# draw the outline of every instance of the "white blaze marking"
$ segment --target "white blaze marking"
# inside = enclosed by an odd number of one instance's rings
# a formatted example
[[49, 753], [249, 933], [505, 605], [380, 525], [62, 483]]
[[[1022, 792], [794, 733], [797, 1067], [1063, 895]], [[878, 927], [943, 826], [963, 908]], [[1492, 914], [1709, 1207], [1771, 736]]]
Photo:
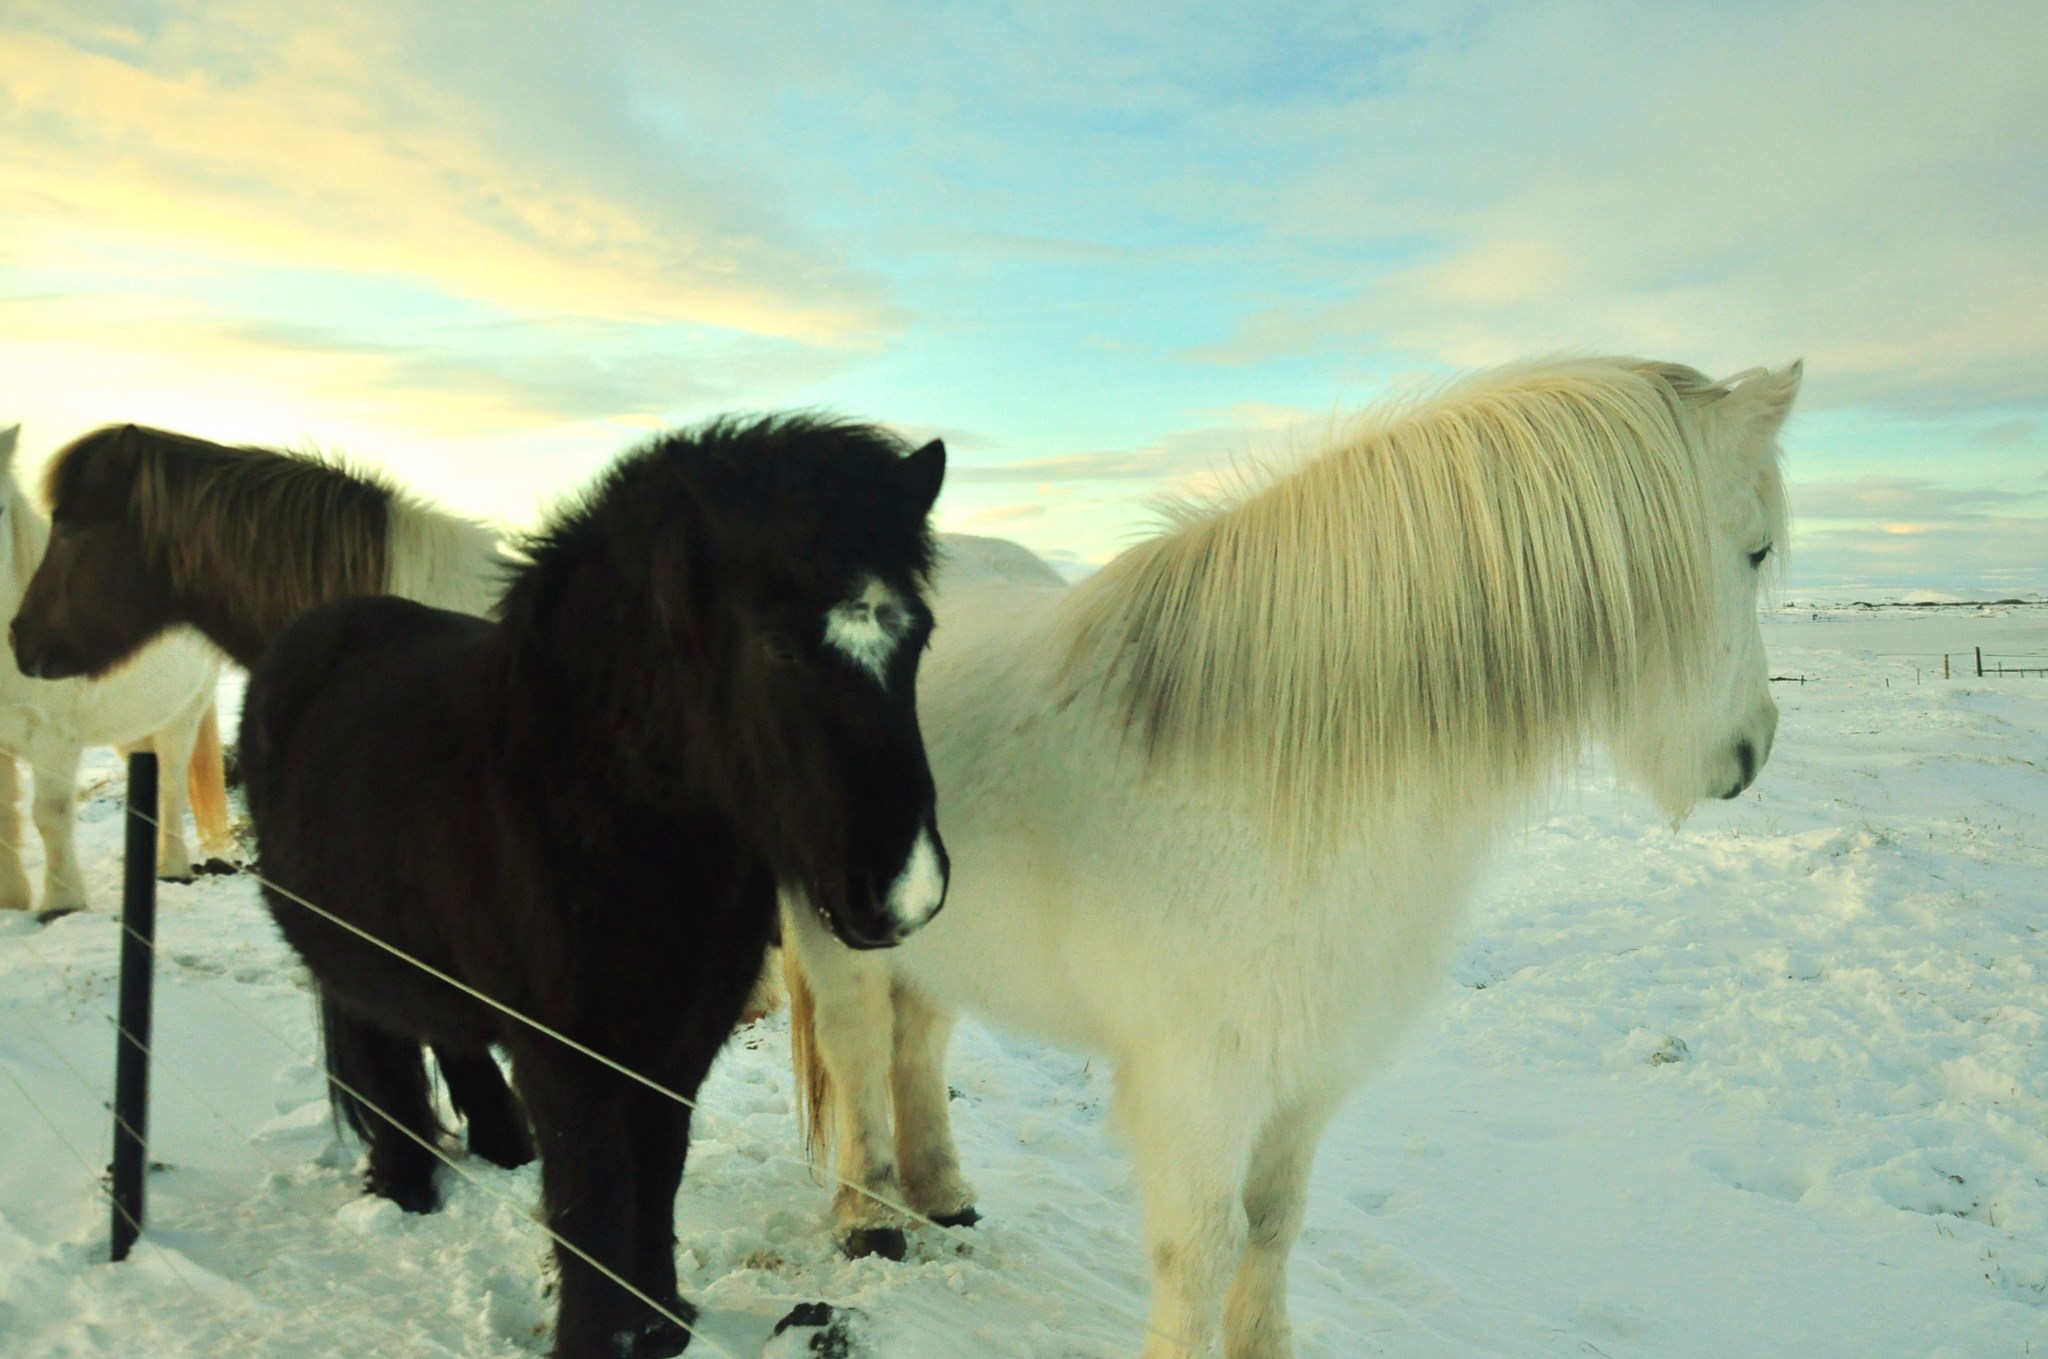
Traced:
[[833, 607], [826, 616], [825, 641], [881, 683], [885, 680], [888, 663], [908, 626], [909, 616], [898, 597], [883, 583], [870, 579], [853, 598]]
[[928, 921], [942, 903], [946, 885], [929, 830], [920, 830], [905, 866], [888, 890], [888, 906], [900, 927], [913, 930]]

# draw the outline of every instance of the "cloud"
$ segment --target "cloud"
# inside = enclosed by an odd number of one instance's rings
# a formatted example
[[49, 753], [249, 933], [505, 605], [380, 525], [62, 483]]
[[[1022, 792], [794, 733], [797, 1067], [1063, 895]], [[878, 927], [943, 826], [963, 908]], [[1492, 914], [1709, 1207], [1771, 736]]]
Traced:
[[1190, 481], [1226, 478], [1236, 469], [1282, 453], [1301, 442], [1312, 421], [1305, 411], [1245, 402], [1221, 412], [1203, 412], [1211, 422], [1176, 431], [1142, 447], [1094, 451], [1004, 463], [961, 465], [949, 470], [949, 481], [966, 484], [1026, 484], [1049, 486], [1103, 482], [1134, 482], [1165, 490]]
[[958, 527], [964, 530], [991, 526], [1042, 517], [1047, 513], [1047, 506], [1041, 502], [1024, 502], [969, 513], [958, 520]]
[[1832, 481], [1794, 482], [1790, 489], [1795, 522], [1788, 572], [1795, 586], [1929, 587], [2001, 593], [2048, 588], [2048, 519], [2037, 511], [2048, 503], [2048, 486], [2005, 488], [1941, 485], [1922, 478], [1873, 477]]
[[1839, 481], [1792, 481], [1789, 495], [1795, 512], [1804, 520], [1871, 519], [1985, 519], [2001, 512], [2009, 513], [2046, 498], [2042, 491], [1941, 485], [1922, 478], [1874, 477]]
[[410, 277], [503, 308], [625, 321], [688, 322], [823, 345], [867, 345], [901, 322], [881, 285], [716, 172], [693, 173], [685, 154], [652, 155], [639, 143], [639, 182], [622, 189], [604, 139], [623, 130], [592, 119], [545, 147], [508, 141], [494, 111], [534, 92], [505, 88], [489, 106], [452, 99], [399, 21], [370, 6], [286, 7], [208, 2], [154, 7], [148, 23], [102, 24], [50, 7], [0, 42], [0, 104], [7, 112], [0, 167], [11, 196], [4, 248], [11, 257], [42, 259], [97, 242], [114, 253], [122, 241], [174, 242], [204, 258]]
[[1201, 361], [1242, 364], [1334, 349], [1411, 355], [1475, 366], [1569, 345], [1619, 348], [1729, 369], [1807, 355], [1813, 400], [1921, 410], [2048, 397], [2048, 289], [2037, 167], [2048, 157], [2048, 95], [2035, 56], [2048, 41], [2048, 11], [2037, 7], [1806, 6], [1747, 23], [1715, 10], [1665, 9], [1651, 22], [1637, 6], [1584, 3], [1491, 9], [1446, 24], [1402, 64], [1398, 83], [1350, 106], [1242, 114], [1251, 128], [1318, 161], [1271, 206], [1277, 230], [1328, 259], [1308, 296], [1250, 307], [1227, 337], [1186, 351]]
[[1985, 448], [2002, 449], [2020, 446], [2032, 441], [2041, 428], [2041, 421], [2029, 418], [2002, 421], [1974, 430], [1970, 436], [1973, 443]]
[[1914, 524], [1911, 532], [1888, 532], [1882, 527], [1812, 527], [1797, 534], [1790, 566], [1793, 588], [1859, 585], [1886, 588], [1925, 587], [2000, 594], [2048, 590], [2048, 519], [1986, 516], [1963, 523]]

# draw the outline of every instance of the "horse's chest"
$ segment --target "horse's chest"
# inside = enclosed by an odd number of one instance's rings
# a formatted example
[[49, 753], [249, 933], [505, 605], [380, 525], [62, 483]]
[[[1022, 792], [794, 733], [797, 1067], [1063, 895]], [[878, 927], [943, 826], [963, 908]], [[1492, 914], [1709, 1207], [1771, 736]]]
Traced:
[[[70, 694], [35, 695], [17, 691], [31, 682], [25, 680], [0, 692], [0, 748], [26, 755], [34, 753], [38, 747], [50, 744], [73, 744], [77, 742], [76, 723], [70, 710], [75, 705]], [[68, 687], [51, 683], [48, 688], [56, 690]], [[34, 698], [45, 698], [52, 701], [38, 702]]]

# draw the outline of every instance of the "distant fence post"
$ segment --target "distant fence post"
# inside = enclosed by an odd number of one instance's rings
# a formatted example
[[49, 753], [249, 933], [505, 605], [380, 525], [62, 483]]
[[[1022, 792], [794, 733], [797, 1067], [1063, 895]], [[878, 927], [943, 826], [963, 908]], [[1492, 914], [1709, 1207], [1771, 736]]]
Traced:
[[1981, 645], [1975, 647], [1976, 669], [1976, 676], [1980, 678], [1984, 676], [1984, 672]]
[[1943, 679], [1947, 681], [1950, 677], [1950, 658], [1948, 654], [1944, 652], [1943, 657]]
[[114, 1206], [111, 1259], [117, 1263], [128, 1257], [144, 1218], [147, 1169], [147, 1109], [153, 987], [157, 794], [159, 765], [153, 752], [130, 755], [128, 780], [115, 1097], [115, 1126], [112, 1169]]

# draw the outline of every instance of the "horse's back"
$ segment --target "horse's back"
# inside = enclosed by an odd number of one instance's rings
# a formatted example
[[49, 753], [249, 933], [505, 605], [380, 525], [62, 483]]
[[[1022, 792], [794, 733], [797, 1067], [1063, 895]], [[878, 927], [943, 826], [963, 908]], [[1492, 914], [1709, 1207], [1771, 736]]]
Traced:
[[243, 709], [241, 734], [252, 799], [265, 799], [273, 788], [304, 774], [314, 776], [361, 767], [415, 762], [419, 751], [408, 740], [444, 735], [464, 717], [459, 699], [450, 692], [454, 670], [490, 627], [480, 619], [386, 595], [333, 601], [307, 612], [282, 631], [251, 672]]
[[[390, 596], [345, 599], [313, 609], [285, 628], [251, 673], [241, 725], [242, 761], [265, 877], [446, 970], [458, 960], [439, 913], [421, 910], [422, 903], [459, 889], [463, 897], [504, 890], [497, 869], [516, 874], [494, 836], [486, 745], [472, 719], [477, 706], [464, 687], [464, 662], [491, 626], [481, 620]], [[332, 991], [363, 1008], [401, 1013], [416, 1031], [432, 1037], [483, 1029], [444, 989], [310, 916], [274, 889], [269, 904], [283, 931]]]

